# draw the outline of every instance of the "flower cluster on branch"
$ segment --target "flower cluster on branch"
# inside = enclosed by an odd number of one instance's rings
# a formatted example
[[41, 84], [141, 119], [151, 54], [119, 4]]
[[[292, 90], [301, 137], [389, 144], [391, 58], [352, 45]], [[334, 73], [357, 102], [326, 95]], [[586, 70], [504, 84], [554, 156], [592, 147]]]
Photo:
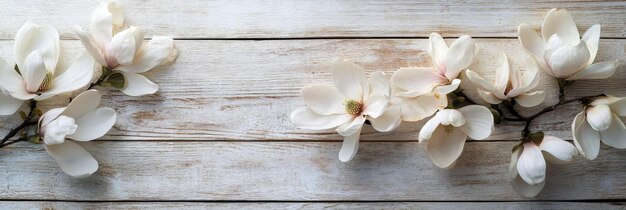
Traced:
[[[98, 170], [98, 163], [91, 154], [75, 142], [92, 141], [105, 135], [115, 124], [117, 116], [115, 109], [100, 107], [101, 93], [93, 88], [98, 86], [115, 88], [130, 96], [141, 96], [155, 93], [159, 89], [157, 85], [141, 74], [163, 64], [172, 62], [177, 55], [173, 40], [168, 37], [155, 36], [146, 43], [141, 30], [133, 26], [128, 26], [124, 19], [123, 11], [116, 2], [101, 3], [93, 13], [88, 31], [76, 26], [76, 31], [86, 50], [65, 70], [56, 69], [61, 52], [59, 34], [53, 27], [38, 25], [28, 21], [20, 28], [15, 37], [15, 62], [10, 64], [0, 58], [0, 115], [12, 115], [20, 109], [26, 100], [29, 104], [27, 112], [20, 111], [23, 122], [11, 130], [0, 142], [0, 148], [22, 141], [29, 141], [33, 143], [43, 143], [47, 152], [56, 160], [61, 170], [70, 176], [80, 178], [90, 176]], [[70, 95], [76, 92], [81, 92], [65, 107], [51, 109], [44, 113], [36, 106], [38, 102], [60, 95]]]
[[[617, 68], [617, 60], [594, 63], [598, 49], [600, 34], [600, 25], [593, 25], [581, 38], [574, 20], [567, 10], [552, 9], [548, 13], [543, 24], [540, 35], [527, 24], [521, 24], [518, 29], [521, 45], [531, 56], [524, 61], [523, 70], [514, 68], [506, 54], [501, 53], [495, 67], [495, 77], [490, 81], [468, 68], [479, 53], [479, 48], [469, 35], [463, 35], [448, 46], [442, 37], [436, 33], [430, 34], [428, 51], [432, 59], [433, 68], [401, 67], [389, 79], [381, 72], [374, 72], [368, 80], [364, 69], [349, 61], [340, 59], [334, 62], [331, 69], [335, 86], [310, 85], [304, 88], [301, 93], [306, 106], [295, 110], [291, 115], [291, 121], [300, 128], [320, 130], [335, 128], [338, 134], [345, 137], [339, 153], [339, 160], [346, 162], [352, 160], [357, 153], [360, 132], [364, 124], [371, 124], [376, 131], [391, 132], [403, 122], [421, 121], [431, 117], [422, 127], [417, 138], [420, 143], [425, 143], [427, 152], [435, 165], [441, 168], [452, 168], [460, 156], [467, 138], [478, 140], [487, 139], [491, 134], [495, 124], [505, 121], [525, 122], [520, 134], [520, 143], [513, 148], [510, 171], [512, 187], [522, 196], [535, 197], [545, 186], [546, 162], [561, 164], [571, 162], [578, 153], [592, 161], [598, 154], [601, 142], [615, 148], [626, 148], [626, 128], [620, 118], [626, 116], [626, 99], [601, 94], [569, 100], [565, 100], [565, 88], [576, 80], [605, 79], [611, 76]], [[545, 135], [542, 131], [531, 131], [531, 123], [543, 114], [554, 111], [561, 105], [580, 102], [584, 111], [574, 117], [572, 125], [573, 144], [558, 137]], [[540, 82], [540, 70], [550, 77], [558, 81], [559, 94], [557, 103], [530, 115], [523, 115], [516, 109], [520, 107], [534, 107], [542, 104], [547, 94], [542, 90], [534, 90]], [[468, 98], [460, 87], [461, 82], [467, 80], [479, 86], [478, 95], [488, 106], [481, 105]]]

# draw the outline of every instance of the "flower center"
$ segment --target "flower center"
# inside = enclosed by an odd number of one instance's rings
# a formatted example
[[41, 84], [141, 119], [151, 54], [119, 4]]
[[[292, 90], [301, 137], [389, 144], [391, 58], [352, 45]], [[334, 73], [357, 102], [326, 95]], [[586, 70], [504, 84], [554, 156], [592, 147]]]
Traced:
[[47, 73], [44, 78], [44, 79], [41, 84], [39, 88], [38, 87], [38, 92], [45, 91], [49, 88], [53, 79], [53, 74], [51, 72], [47, 72]]
[[345, 111], [350, 114], [356, 116], [360, 115], [362, 113], [364, 106], [363, 102], [354, 100], [347, 100], [345, 103]]
[[78, 127], [76, 124], [75, 119], [62, 115], [57, 118], [40, 129], [43, 134], [43, 139], [46, 144], [50, 145], [63, 143], [67, 135], [70, 135], [75, 133]]
[[509, 92], [510, 91], [513, 89], [512, 84], [510, 81], [507, 83], [506, 89], [505, 87], [504, 95], [507, 95]]
[[448, 135], [451, 134], [453, 132], [454, 126], [450, 125], [444, 125], [444, 129], [447, 135], [448, 133]]

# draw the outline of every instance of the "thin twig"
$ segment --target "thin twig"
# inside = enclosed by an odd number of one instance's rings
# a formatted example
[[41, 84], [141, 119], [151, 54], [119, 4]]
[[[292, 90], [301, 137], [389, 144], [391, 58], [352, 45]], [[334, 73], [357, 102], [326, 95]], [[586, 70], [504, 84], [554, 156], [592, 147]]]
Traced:
[[37, 122], [32, 120], [35, 109], [36, 109], [37, 101], [33, 100], [30, 100], [30, 109], [28, 114], [22, 123], [16, 127], [10, 130], [10, 131], [0, 142], [0, 148], [14, 143], [18, 140], [10, 141], [9, 140], [9, 139], [15, 136], [20, 131], [29, 126], [37, 124]]

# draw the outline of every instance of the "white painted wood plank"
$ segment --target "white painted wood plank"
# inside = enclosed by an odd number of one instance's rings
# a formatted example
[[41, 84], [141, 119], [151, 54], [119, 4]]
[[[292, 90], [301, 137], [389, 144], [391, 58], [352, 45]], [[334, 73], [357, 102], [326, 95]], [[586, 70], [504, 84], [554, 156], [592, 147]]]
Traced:
[[[408, 66], [430, 67], [431, 59], [425, 51], [429, 41], [422, 39], [409, 40], [301, 40], [279, 41], [176, 41], [181, 54], [175, 63], [149, 72], [147, 76], [162, 87], [156, 95], [141, 97], [127, 97], [118, 91], [108, 90], [104, 92], [104, 104], [118, 110], [118, 120], [113, 130], [103, 139], [114, 140], [329, 140], [343, 139], [332, 131], [313, 131], [296, 128], [288, 119], [291, 111], [304, 104], [299, 95], [300, 89], [309, 84], [332, 84], [330, 64], [337, 56], [351, 59], [371, 72], [375, 70], [386, 71], [389, 75], [398, 68]], [[626, 40], [602, 40], [597, 61], [621, 59], [619, 68], [614, 76], [606, 80], [576, 82], [566, 94], [572, 97], [607, 93], [626, 97], [625, 70]], [[475, 65], [469, 68], [482, 73], [486, 78], [493, 78], [498, 52], [507, 52], [514, 66], [522, 66], [525, 55], [516, 39], [479, 39], [478, 42], [482, 49]], [[571, 138], [570, 125], [575, 114], [580, 111], [579, 105], [571, 105], [539, 119], [533, 127], [567, 139]], [[370, 128], [364, 129], [363, 140], [416, 140], [421, 123], [406, 123], [394, 132], [380, 133]], [[523, 124], [517, 123], [498, 125], [490, 140], [517, 140]], [[64, 66], [82, 50], [78, 41], [62, 41]], [[549, 93], [547, 104], [556, 102], [556, 82], [544, 75], [538, 87]], [[9, 127], [18, 124], [19, 119], [17, 115], [11, 118], [0, 117], [1, 134], [7, 133]], [[12, 41], [0, 41], [0, 57], [11, 60]], [[59, 97], [41, 105], [45, 109], [66, 105], [67, 98]], [[464, 85], [472, 94], [475, 87], [465, 80]], [[528, 115], [536, 110], [520, 110]]]
[[[366, 142], [361, 144], [359, 153], [353, 161], [344, 164], [336, 159], [340, 143], [332, 142], [124, 142], [100, 141], [83, 144], [100, 162], [100, 170], [90, 178], [74, 179], [61, 172], [42, 146], [23, 142], [0, 151], [0, 199], [91, 200], [98, 201], [115, 200], [151, 200], [155, 201], [172, 200], [217, 200], [230, 201], [234, 200], [353, 201], [369, 200], [386, 201], [418, 201], [525, 200], [514, 192], [508, 181], [508, 169], [513, 142], [492, 142], [468, 143], [455, 168], [448, 170], [437, 168], [430, 160], [423, 144], [412, 142]], [[549, 200], [626, 199], [626, 168], [622, 166], [626, 159], [626, 150], [602, 148], [598, 159], [589, 162], [579, 157], [572, 165], [548, 166], [547, 186], [536, 199]]]
[[219, 202], [215, 203], [189, 202], [104, 202], [37, 202], [15, 201], [0, 201], [0, 206], [12, 209], [64, 209], [68, 210], [77, 209], [184, 209], [224, 209], [224, 210], [237, 209], [344, 209], [421, 209], [425, 210], [432, 209], [436, 210], [441, 209], [503, 209], [507, 210], [526, 209], [579, 209], [583, 210], [592, 209], [624, 209], [624, 203], [597, 203], [575, 202], [448, 202], [398, 202], [350, 203], [328, 203], [322, 202], [308, 203], [304, 202], [274, 203], [259, 202], [243, 203], [229, 203]]
[[[543, 1], [539, 0], [525, 1], [499, 1], [481, 0], [477, 1], [447, 0], [429, 1], [425, 0], [415, 1], [394, 0], [382, 2], [378, 1], [336, 0], [319, 2], [302, 0], [292, 1], [232, 1], [226, 0], [206, 1], [202, 0], [182, 1], [154, 0], [150, 1], [134, 0], [120, 0], [131, 23], [143, 29], [148, 38], [154, 35], [166, 35], [178, 38], [249, 38], [332, 37], [342, 36], [349, 37], [426, 37], [432, 32], [439, 32], [452, 37], [467, 34], [478, 37], [517, 37], [517, 25], [526, 22], [537, 28], [542, 24], [545, 14], [553, 7], [564, 8], [571, 10], [581, 32], [597, 23], [602, 24], [602, 37], [626, 37], [626, 1]], [[50, 24], [57, 28], [64, 39], [75, 39], [73, 25], [87, 25], [93, 10], [100, 1], [82, 1], [62, 0], [58, 1], [34, 0], [27, 3], [11, 0], [1, 0], [3, 22], [0, 26], [0, 39], [11, 39], [19, 27], [28, 19], [43, 24]]]

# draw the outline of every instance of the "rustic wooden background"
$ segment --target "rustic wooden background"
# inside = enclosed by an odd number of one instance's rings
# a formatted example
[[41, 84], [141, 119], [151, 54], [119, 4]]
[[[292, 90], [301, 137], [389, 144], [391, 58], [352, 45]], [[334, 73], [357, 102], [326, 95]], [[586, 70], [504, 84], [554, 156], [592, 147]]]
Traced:
[[[508, 169], [510, 154], [521, 129], [521, 123], [500, 124], [487, 141], [469, 141], [456, 167], [449, 170], [439, 169], [431, 163], [423, 145], [417, 143], [417, 135], [422, 123], [406, 123], [392, 133], [378, 133], [370, 128], [365, 128], [359, 153], [351, 163], [341, 163], [337, 158], [341, 138], [332, 131], [313, 131], [298, 129], [288, 120], [290, 112], [303, 104], [298, 92], [304, 85], [314, 83], [331, 84], [329, 63], [337, 57], [351, 59], [370, 71], [381, 70], [390, 74], [399, 67], [414, 66], [430, 68], [427, 37], [433, 31], [451, 39], [466, 34], [473, 36], [482, 48], [476, 63], [471, 67], [487, 77], [493, 76], [495, 56], [502, 51], [508, 54], [514, 65], [521, 66], [525, 54], [517, 39], [517, 26], [525, 21], [538, 30], [545, 15], [552, 7], [570, 9], [582, 33], [595, 23], [603, 24], [598, 61], [620, 59], [620, 66], [614, 76], [607, 80], [576, 82], [567, 92], [568, 97], [605, 93], [626, 97], [626, 1], [500, 1], [496, 0], [388, 1], [242, 1], [220, 0], [214, 1], [125, 0], [118, 2], [124, 7], [128, 22], [141, 28], [146, 36], [165, 35], [175, 37], [180, 54], [175, 63], [151, 71], [147, 76], [162, 87], [157, 94], [139, 98], [125, 96], [117, 91], [104, 91], [104, 105], [119, 111], [118, 120], [112, 131], [100, 140], [82, 144], [100, 161], [100, 170], [90, 178], [74, 179], [62, 173], [42, 146], [23, 142], [0, 150], [0, 209], [56, 208], [105, 208], [112, 204], [117, 208], [251, 208], [317, 209], [322, 208], [418, 208], [422, 209], [491, 208], [580, 208], [584, 209], [625, 208], [626, 190], [626, 151], [603, 147], [597, 160], [589, 161], [579, 156], [573, 164], [561, 166], [549, 165], [546, 188], [537, 198], [527, 199], [518, 196], [509, 184]], [[62, 38], [63, 66], [84, 50], [71, 29], [75, 25], [86, 26], [98, 1], [46, 0], [17, 1], [0, 0], [0, 57], [12, 61], [13, 38], [18, 28], [27, 20], [56, 27]], [[573, 104], [541, 118], [532, 128], [571, 140], [570, 125], [580, 107]], [[544, 76], [539, 87], [551, 93], [546, 104], [555, 102], [555, 82]], [[0, 133], [5, 134], [20, 118], [15, 116], [0, 118]], [[66, 105], [67, 98], [58, 97], [43, 104], [44, 109]]]

